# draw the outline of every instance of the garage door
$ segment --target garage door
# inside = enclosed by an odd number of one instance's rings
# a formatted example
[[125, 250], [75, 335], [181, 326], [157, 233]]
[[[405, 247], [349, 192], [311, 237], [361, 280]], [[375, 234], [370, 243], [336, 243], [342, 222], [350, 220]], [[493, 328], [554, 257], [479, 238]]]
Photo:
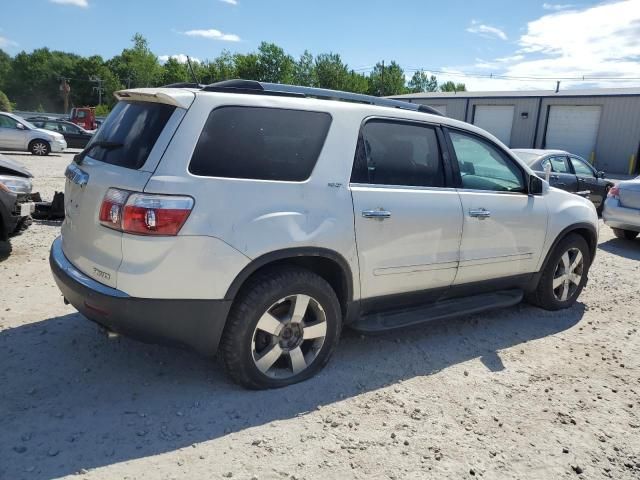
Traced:
[[514, 105], [504, 106], [485, 106], [479, 105], [475, 107], [475, 111], [473, 123], [479, 127], [491, 133], [504, 143], [505, 145], [510, 146], [511, 133], [513, 124], [514, 112]]
[[549, 149], [562, 149], [578, 155], [587, 160], [591, 160], [591, 155], [595, 148], [601, 113], [601, 106], [551, 106], [548, 118], [545, 147]]

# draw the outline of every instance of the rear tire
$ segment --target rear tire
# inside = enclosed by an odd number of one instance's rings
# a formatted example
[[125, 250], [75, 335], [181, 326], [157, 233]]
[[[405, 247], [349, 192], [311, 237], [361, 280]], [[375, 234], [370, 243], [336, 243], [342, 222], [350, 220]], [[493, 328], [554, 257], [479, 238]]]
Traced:
[[569, 234], [559, 242], [551, 254], [543, 271], [536, 290], [527, 295], [527, 301], [532, 304], [548, 310], [557, 310], [569, 308], [574, 304], [587, 282], [589, 269], [591, 264], [591, 254], [586, 240], [578, 234]]
[[310, 378], [324, 367], [338, 344], [342, 320], [341, 308], [335, 292], [323, 278], [305, 269], [294, 267], [288, 267], [276, 270], [268, 270], [258, 274], [243, 287], [231, 309], [221, 341], [221, 352], [227, 373], [234, 381], [247, 388], [254, 389], [263, 389], [284, 387]]
[[40, 156], [44, 156], [48, 155], [51, 151], [50, 145], [46, 140], [37, 139], [32, 141], [29, 145], [29, 150], [33, 155]]
[[612, 228], [614, 234], [617, 238], [621, 239], [632, 240], [636, 238], [639, 234], [639, 232], [638, 232], [616, 228]]
[[12, 246], [10, 241], [11, 240], [8, 239], [4, 240], [0, 240], [0, 260], [7, 258], [10, 254], [12, 250]]

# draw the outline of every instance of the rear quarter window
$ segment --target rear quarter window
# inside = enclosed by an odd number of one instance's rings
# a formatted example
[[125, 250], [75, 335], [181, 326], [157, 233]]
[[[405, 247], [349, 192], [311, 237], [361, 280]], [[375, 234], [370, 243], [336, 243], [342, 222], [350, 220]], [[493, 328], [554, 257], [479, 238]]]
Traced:
[[303, 181], [309, 178], [324, 144], [331, 122], [331, 117], [328, 113], [270, 108], [230, 106], [217, 108], [210, 113], [197, 144], [188, 169], [193, 175], [218, 177], [286, 181]]
[[117, 148], [111, 148], [95, 147], [89, 152], [89, 156], [102, 162], [133, 169], [138, 169], [143, 166], [169, 119], [175, 110], [174, 106], [158, 103], [121, 101], [114, 108], [93, 138], [87, 149], [95, 142], [112, 142], [122, 145]]

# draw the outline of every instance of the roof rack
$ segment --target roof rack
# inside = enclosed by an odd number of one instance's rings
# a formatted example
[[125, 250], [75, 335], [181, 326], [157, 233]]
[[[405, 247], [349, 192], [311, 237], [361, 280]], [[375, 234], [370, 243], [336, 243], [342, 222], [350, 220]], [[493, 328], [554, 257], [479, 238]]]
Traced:
[[441, 112], [429, 106], [417, 104], [396, 100], [334, 90], [310, 87], [297, 86], [238, 79], [218, 82], [203, 87], [202, 91], [235, 93], [312, 98], [352, 102], [415, 111], [443, 116]]
[[205, 87], [205, 85], [197, 83], [191, 82], [177, 82], [179, 83], [174, 83], [162, 86], [162, 88], [190, 88], [201, 89]]

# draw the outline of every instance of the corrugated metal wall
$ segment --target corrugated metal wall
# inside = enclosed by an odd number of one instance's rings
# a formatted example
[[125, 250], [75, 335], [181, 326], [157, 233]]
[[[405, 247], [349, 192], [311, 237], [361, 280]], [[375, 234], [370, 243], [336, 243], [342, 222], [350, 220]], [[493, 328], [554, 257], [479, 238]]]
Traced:
[[[550, 105], [581, 106], [598, 105], [602, 107], [602, 111], [596, 144], [595, 157], [595, 167], [610, 173], [627, 174], [631, 157], [639, 154], [640, 140], [640, 96], [621, 95], [617, 96], [602, 96], [588, 97], [514, 97], [492, 98], [412, 98], [411, 102], [437, 107], [446, 104], [447, 116], [473, 124], [474, 107], [480, 105], [514, 105], [514, 118], [510, 146], [514, 148], [542, 148], [547, 126], [547, 113]], [[640, 159], [636, 158], [636, 167], [640, 163]]]

